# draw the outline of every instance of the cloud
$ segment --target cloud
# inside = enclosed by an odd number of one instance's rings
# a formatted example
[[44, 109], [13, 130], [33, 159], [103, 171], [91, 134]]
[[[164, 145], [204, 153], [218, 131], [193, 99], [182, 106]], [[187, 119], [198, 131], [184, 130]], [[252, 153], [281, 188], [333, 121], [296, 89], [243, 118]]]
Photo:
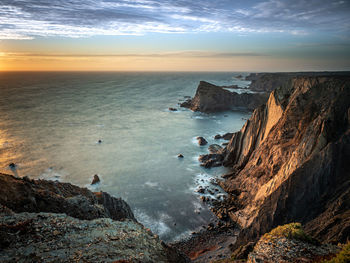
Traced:
[[232, 52], [217, 52], [203, 51], [189, 50], [187, 51], [174, 52], [154, 53], [129, 53], [117, 54], [113, 53], [109, 54], [77, 54], [47, 53], [48, 54], [43, 53], [11, 52], [2, 52], [0, 55], [9, 57], [13, 58], [17, 58], [24, 57], [22, 58], [35, 57], [41, 57], [45, 58], [49, 57], [62, 58], [86, 58], [90, 57], [97, 58], [101, 57], [102, 58], [134, 57], [145, 58], [154, 58], [161, 57], [159, 58], [170, 57], [180, 57], [203, 58], [218, 58], [241, 57], [247, 57], [268, 56], [260, 53], [250, 52], [244, 52], [240, 53]]
[[181, 33], [214, 32], [262, 33], [273, 32], [302, 36], [314, 31], [339, 32], [344, 35], [350, 33], [350, 2], [335, 0], [322, 1], [316, 0], [276, 0], [254, 1], [249, 5], [243, 0], [232, 1], [228, 0], [203, 0], [199, 1], [185, 0], [0, 0], [0, 39], [29, 39], [39, 37], [49, 37], [53, 36], [68, 37], [88, 37], [98, 35], [143, 35], [151, 32], [160, 33]]

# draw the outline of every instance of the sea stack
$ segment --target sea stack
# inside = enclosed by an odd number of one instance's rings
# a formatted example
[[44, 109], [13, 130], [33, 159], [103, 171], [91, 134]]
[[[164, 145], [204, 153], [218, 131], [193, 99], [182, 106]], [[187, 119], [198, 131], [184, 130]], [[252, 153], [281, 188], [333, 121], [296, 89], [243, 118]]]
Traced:
[[91, 183], [91, 185], [94, 185], [100, 182], [100, 179], [98, 175], [96, 173], [93, 177], [93, 179]]

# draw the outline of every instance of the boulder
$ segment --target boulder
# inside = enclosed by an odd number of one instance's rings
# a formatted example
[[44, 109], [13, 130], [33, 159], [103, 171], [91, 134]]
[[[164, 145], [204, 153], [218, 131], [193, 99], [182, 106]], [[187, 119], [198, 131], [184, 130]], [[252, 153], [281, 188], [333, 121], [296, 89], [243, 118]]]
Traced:
[[197, 137], [196, 139], [198, 140], [198, 144], [201, 146], [206, 145], [208, 143], [204, 137]]
[[217, 140], [222, 138], [223, 137], [219, 134], [218, 134], [214, 136], [214, 139]]

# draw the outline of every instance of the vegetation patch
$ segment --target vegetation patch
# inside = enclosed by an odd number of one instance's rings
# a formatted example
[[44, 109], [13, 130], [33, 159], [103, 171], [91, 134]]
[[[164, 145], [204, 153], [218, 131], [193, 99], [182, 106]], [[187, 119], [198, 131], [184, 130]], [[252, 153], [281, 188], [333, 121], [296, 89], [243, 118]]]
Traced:
[[350, 240], [337, 255], [333, 258], [332, 259], [323, 261], [323, 263], [345, 263], [350, 262]]
[[263, 239], [269, 240], [273, 240], [277, 238], [284, 237], [290, 239], [292, 239], [310, 243], [315, 245], [319, 244], [319, 242], [305, 233], [303, 228], [301, 224], [299, 223], [292, 223], [280, 226], [279, 226], [275, 228], [268, 233], [264, 234]]

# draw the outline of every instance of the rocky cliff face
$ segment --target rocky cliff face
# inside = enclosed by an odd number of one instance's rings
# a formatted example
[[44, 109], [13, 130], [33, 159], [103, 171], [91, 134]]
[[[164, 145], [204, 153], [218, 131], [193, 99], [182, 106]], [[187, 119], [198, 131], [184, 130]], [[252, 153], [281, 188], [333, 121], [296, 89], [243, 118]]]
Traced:
[[80, 220], [63, 214], [47, 213], [18, 213], [16, 214], [6, 211], [6, 213], [0, 211], [0, 262], [7, 262], [120, 262], [126, 263], [137, 262], [188, 262], [186, 258], [160, 240], [147, 229], [134, 221], [127, 219], [123, 221], [116, 221], [109, 218], [102, 218], [91, 220]]
[[252, 110], [266, 102], [268, 96], [264, 93], [255, 93], [257, 94], [244, 93], [240, 94], [233, 92], [227, 90], [222, 87], [217, 86], [204, 81], [201, 81], [198, 87], [194, 98], [187, 101], [181, 104], [182, 107], [190, 108], [191, 110], [196, 111], [207, 112], [205, 113], [222, 111], [234, 109], [243, 109]]
[[239, 132], [235, 133], [225, 151], [224, 165], [232, 167], [233, 173], [220, 185], [228, 192], [232, 194], [237, 201], [239, 209], [229, 214], [231, 218], [239, 224], [242, 229], [241, 240], [254, 238], [268, 231], [273, 227], [282, 224], [295, 221], [306, 224], [306, 231], [326, 242], [345, 242], [350, 235], [350, 166], [348, 162], [350, 158], [350, 76], [319, 76], [317, 77], [302, 77], [288, 78], [275, 90], [270, 94], [267, 104], [256, 109], [251, 117]]
[[104, 192], [94, 193], [85, 188], [81, 188], [70, 184], [43, 180], [33, 180], [26, 178], [16, 178], [10, 175], [0, 174], [0, 262], [7, 262], [188, 262], [189, 260], [175, 249], [167, 245], [149, 230], [137, 222], [128, 204], [120, 198], [115, 198]]

